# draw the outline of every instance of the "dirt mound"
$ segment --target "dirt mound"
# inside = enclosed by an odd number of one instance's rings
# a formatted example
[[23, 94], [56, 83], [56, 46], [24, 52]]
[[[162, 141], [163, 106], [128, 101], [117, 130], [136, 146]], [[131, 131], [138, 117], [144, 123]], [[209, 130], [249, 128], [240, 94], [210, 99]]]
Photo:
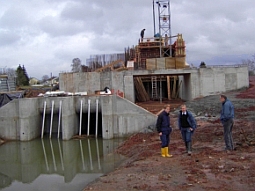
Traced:
[[238, 191], [243, 190], [250, 191], [254, 191], [255, 187], [255, 165], [254, 161], [255, 155], [255, 131], [254, 129], [255, 117], [254, 113], [255, 109], [255, 78], [251, 77], [250, 82], [250, 86], [247, 90], [227, 93], [228, 98], [232, 101], [235, 107], [235, 124], [233, 130], [233, 136], [236, 150], [228, 154], [224, 150], [223, 128], [219, 120], [219, 114], [221, 107], [218, 95], [198, 99], [185, 103], [189, 109], [193, 112], [196, 118], [198, 126], [193, 139], [193, 152], [191, 156], [186, 155], [180, 132], [177, 128], [177, 111], [171, 112], [171, 122], [173, 129], [171, 136], [171, 142], [169, 148], [172, 158], [164, 158], [160, 156], [160, 141], [157, 133], [139, 133], [132, 136], [115, 151], [129, 158], [117, 169], [113, 172], [101, 177], [93, 183], [87, 186], [84, 190], [106, 191], [121, 190], [131, 191], [140, 190], [153, 191], [157, 190], [164, 191], [188, 190], [227, 191], [225, 190]]

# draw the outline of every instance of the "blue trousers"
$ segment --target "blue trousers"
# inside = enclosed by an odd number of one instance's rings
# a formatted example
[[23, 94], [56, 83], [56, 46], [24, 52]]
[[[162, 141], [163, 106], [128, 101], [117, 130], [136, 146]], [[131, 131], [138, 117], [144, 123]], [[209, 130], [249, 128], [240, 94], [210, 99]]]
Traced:
[[191, 131], [190, 128], [181, 128], [181, 132], [183, 141], [186, 143], [187, 141], [187, 143], [192, 141], [192, 136], [194, 131]]
[[229, 119], [229, 120], [223, 122], [224, 132], [224, 138], [225, 142], [226, 150], [232, 150], [234, 149], [233, 140], [232, 133], [233, 123], [234, 125], [233, 119]]
[[162, 135], [160, 136], [161, 142], [161, 148], [168, 147], [168, 146], [170, 142], [170, 134], [172, 131], [171, 127], [169, 128], [162, 128]]

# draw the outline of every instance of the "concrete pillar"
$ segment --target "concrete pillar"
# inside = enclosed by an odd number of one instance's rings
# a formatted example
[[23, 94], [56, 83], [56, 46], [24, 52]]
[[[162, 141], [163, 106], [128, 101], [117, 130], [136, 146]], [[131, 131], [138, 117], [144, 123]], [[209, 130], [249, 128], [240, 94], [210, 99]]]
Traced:
[[19, 120], [20, 136], [20, 140], [22, 141], [26, 141], [31, 140], [40, 136], [41, 124], [41, 118], [40, 113], [38, 107], [38, 99], [36, 98], [22, 98], [24, 99], [19, 99], [19, 104], [18, 108], [19, 114]]
[[101, 96], [101, 103], [102, 121], [102, 138], [105, 139], [112, 139], [114, 137], [113, 133], [114, 123], [113, 118], [114, 112], [112, 108], [113, 108], [113, 101], [112, 97], [117, 97], [115, 96]]
[[79, 126], [77, 113], [75, 111], [75, 104], [76, 104], [74, 100], [75, 100], [74, 97], [69, 97], [65, 98], [61, 98], [63, 99], [62, 106], [62, 139], [64, 140], [68, 140], [72, 138], [74, 134], [75, 135], [78, 134], [78, 128]]

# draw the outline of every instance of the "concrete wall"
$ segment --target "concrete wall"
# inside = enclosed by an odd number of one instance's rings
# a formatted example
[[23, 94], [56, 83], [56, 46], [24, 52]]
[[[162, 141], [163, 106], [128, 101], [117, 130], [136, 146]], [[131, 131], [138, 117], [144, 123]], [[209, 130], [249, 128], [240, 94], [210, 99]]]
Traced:
[[19, 105], [18, 109], [19, 113], [19, 121], [20, 135], [20, 139], [21, 141], [25, 141], [33, 139], [39, 136], [41, 132], [40, 130], [41, 124], [41, 118], [38, 107], [38, 100], [37, 98], [33, 98], [31, 99], [19, 99]]
[[[78, 73], [60, 74], [60, 89], [64, 91], [68, 91], [73, 88], [73, 91], [81, 91], [81, 86], [78, 89], [76, 83], [83, 84], [82, 89], [84, 91], [93, 92], [93, 94], [95, 90], [103, 89], [106, 85], [111, 89], [119, 90], [124, 92], [125, 98], [132, 102], [135, 102], [135, 92], [133, 80], [133, 76], [154, 75], [176, 75], [180, 76], [180, 79], [183, 79], [182, 84], [180, 91], [180, 95], [182, 99], [187, 100], [191, 100], [198, 97], [211, 95], [232, 90], [234, 90], [249, 86], [248, 68], [244, 66], [245, 67], [211, 67], [195, 69], [188, 68], [186, 69], [164, 69], [152, 71], [146, 70], [142, 70], [130, 71], [94, 73]], [[77, 75], [79, 75], [78, 81], [75, 80]], [[82, 83], [82, 80], [87, 82]], [[70, 78], [70, 82], [67, 82]], [[70, 77], [73, 75], [75, 77]], [[91, 84], [87, 86], [86, 84]]]
[[140, 107], [126, 99], [121, 98], [115, 95], [111, 96], [107, 96], [101, 97], [101, 103], [102, 113], [103, 119], [102, 118], [103, 129], [103, 138], [107, 139], [119, 137], [124, 137], [134, 133], [138, 132], [151, 125], [155, 125], [156, 123], [157, 116]]
[[[7, 104], [0, 109], [0, 137], [5, 139], [27, 141], [41, 136], [41, 131], [50, 133], [50, 124], [52, 120], [51, 132], [58, 133], [59, 117], [60, 116], [60, 136], [64, 140], [69, 140], [75, 135], [79, 135], [81, 104], [82, 100], [82, 113], [88, 113], [88, 109], [91, 113], [95, 113], [98, 106], [98, 112], [102, 112], [102, 126], [98, 125], [102, 128], [102, 135], [104, 139], [109, 139], [117, 137], [124, 137], [136, 132], [137, 132], [150, 125], [154, 125], [156, 121], [156, 116], [131, 102], [115, 95], [102, 95], [100, 96], [85, 96], [63, 97], [31, 98], [15, 100]], [[44, 104], [46, 103], [44, 126], [43, 125], [43, 120]], [[60, 110], [60, 104], [62, 113], [59, 116]], [[53, 119], [51, 116], [53, 110]]]
[[95, 90], [100, 90], [101, 81], [100, 80], [100, 73], [96, 72], [81, 72], [79, 73], [64, 73], [60, 74], [59, 78], [60, 84], [60, 90], [63, 90], [69, 92], [82, 92], [87, 91], [88, 94], [94, 94], [95, 92]]
[[18, 101], [17, 99], [12, 101], [0, 108], [0, 137], [6, 139], [19, 140], [20, 138], [19, 118], [19, 112], [17, 108], [18, 108], [19, 104], [19, 99]]
[[248, 69], [247, 67], [228, 67], [224, 68], [220, 67], [210, 68], [201, 68], [196, 71], [198, 72], [192, 72], [191, 74], [191, 78], [192, 94], [191, 99], [192, 99], [203, 96], [213, 95], [228, 91], [235, 90], [249, 86], [249, 82]]

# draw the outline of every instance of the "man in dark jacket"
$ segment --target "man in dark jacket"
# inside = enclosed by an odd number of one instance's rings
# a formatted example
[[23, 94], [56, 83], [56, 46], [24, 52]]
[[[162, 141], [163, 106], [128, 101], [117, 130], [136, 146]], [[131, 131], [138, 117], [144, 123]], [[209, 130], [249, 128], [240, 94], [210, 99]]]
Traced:
[[178, 126], [181, 131], [182, 138], [185, 144], [186, 150], [186, 151], [190, 156], [192, 152], [192, 136], [196, 128], [196, 122], [191, 112], [190, 112], [186, 109], [186, 105], [182, 105], [181, 108], [181, 110], [179, 114], [178, 121]]
[[146, 29], [142, 29], [140, 33], [141, 41], [142, 42], [143, 42], [144, 34], [144, 33]]
[[224, 129], [224, 137], [225, 143], [226, 149], [225, 147], [226, 152], [228, 152], [234, 150], [233, 140], [232, 135], [232, 130], [234, 122], [234, 107], [230, 100], [229, 101], [225, 95], [220, 95], [220, 100], [222, 104], [222, 108], [220, 116], [220, 119]]
[[158, 132], [161, 140], [161, 156], [164, 157], [171, 157], [173, 156], [169, 154], [169, 151], [168, 146], [170, 142], [170, 133], [172, 132], [172, 128], [170, 126], [170, 119], [169, 115], [170, 109], [170, 105], [166, 105], [164, 109], [158, 116], [156, 125], [157, 129]]

